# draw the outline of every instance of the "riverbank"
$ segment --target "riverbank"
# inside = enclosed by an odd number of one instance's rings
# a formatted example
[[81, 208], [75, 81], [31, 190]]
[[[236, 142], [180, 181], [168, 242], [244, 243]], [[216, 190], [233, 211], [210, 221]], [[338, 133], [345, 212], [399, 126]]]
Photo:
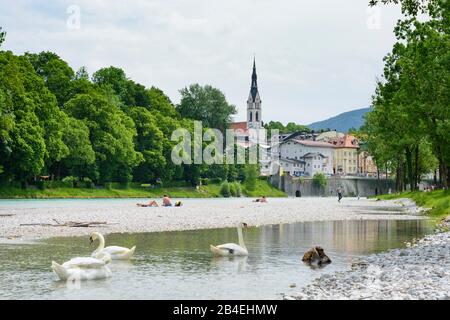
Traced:
[[[0, 200], [0, 222], [0, 237], [2, 241], [47, 238], [58, 236], [85, 236], [96, 230], [105, 233], [129, 233], [205, 229], [232, 227], [243, 221], [252, 226], [309, 221], [329, 221], [371, 219], [418, 219], [423, 218], [415, 206], [401, 201], [378, 201], [367, 199], [346, 198], [339, 204], [335, 198], [269, 198], [269, 203], [254, 203], [250, 198], [210, 199], [182, 199], [184, 206], [165, 208], [162, 207], [146, 208], [137, 207], [135, 202], [143, 202], [138, 199], [82, 200]], [[82, 222], [96, 221], [107, 222], [106, 226], [95, 228], [83, 228], [55, 226], [23, 226], [23, 224], [55, 224], [55, 220], [59, 222], [75, 221]]]
[[[352, 270], [331, 275], [324, 275], [314, 281], [295, 295], [286, 297], [286, 299], [298, 299], [302, 300], [309, 299], [317, 300], [346, 299], [394, 300], [427, 299], [450, 299], [450, 233], [449, 231], [427, 236], [408, 248], [391, 250], [384, 253], [371, 255], [353, 264]], [[448, 231], [448, 219], [444, 226]]]
[[[108, 198], [160, 198], [165, 194], [178, 198], [216, 198], [221, 197], [220, 192], [220, 184], [207, 184], [198, 188], [192, 187], [145, 188], [125, 188], [121, 189], [91, 188], [52, 188], [42, 189], [32, 188], [24, 189], [9, 187], [0, 187], [0, 199], [85, 199]], [[265, 195], [268, 197], [287, 197], [283, 191], [277, 189], [264, 180], [257, 180], [256, 186], [254, 190], [249, 190], [242, 186], [242, 191], [244, 196], [254, 196]]]
[[437, 191], [429, 192], [418, 191], [410, 192], [406, 192], [398, 194], [394, 194], [377, 196], [376, 198], [382, 200], [406, 199], [410, 199], [413, 201], [419, 206], [430, 210], [426, 213], [431, 217], [438, 218], [442, 218], [450, 215], [450, 192], [447, 190], [435, 190]]

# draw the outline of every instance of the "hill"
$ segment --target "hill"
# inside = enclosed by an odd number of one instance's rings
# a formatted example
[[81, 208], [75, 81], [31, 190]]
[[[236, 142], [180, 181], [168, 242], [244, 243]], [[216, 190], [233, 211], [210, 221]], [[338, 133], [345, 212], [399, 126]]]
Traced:
[[358, 129], [364, 124], [364, 120], [363, 116], [370, 111], [370, 108], [362, 108], [364, 109], [359, 109], [343, 113], [325, 120], [312, 123], [312, 124], [308, 125], [309, 128], [316, 131], [322, 129], [327, 129], [336, 130], [340, 132], [348, 132], [349, 128], [354, 128]]

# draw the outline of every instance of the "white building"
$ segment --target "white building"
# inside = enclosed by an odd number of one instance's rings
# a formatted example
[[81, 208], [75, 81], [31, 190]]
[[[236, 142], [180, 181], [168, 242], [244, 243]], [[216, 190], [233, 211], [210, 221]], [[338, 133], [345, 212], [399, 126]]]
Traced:
[[280, 163], [284, 172], [289, 172], [289, 174], [297, 176], [314, 176], [314, 174], [320, 172], [329, 175], [333, 174], [333, 167], [334, 145], [329, 143], [316, 141], [296, 139], [295, 134], [292, 137], [282, 141], [279, 148], [280, 152]]

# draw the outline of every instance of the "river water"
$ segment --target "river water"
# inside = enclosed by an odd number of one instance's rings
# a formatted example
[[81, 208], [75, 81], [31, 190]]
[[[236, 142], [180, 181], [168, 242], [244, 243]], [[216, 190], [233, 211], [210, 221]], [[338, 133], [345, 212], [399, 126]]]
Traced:
[[[112, 262], [109, 266], [113, 274], [109, 279], [70, 284], [59, 281], [50, 268], [52, 260], [62, 263], [73, 257], [89, 255], [96, 248], [90, 245], [87, 237], [76, 237], [54, 238], [26, 244], [0, 244], [0, 299], [281, 299], [282, 295], [292, 293], [322, 274], [349, 269], [352, 261], [365, 255], [405, 246], [405, 242], [433, 232], [433, 222], [422, 219], [418, 220], [373, 220], [309, 222], [254, 227], [244, 230], [244, 237], [250, 256], [243, 258], [212, 258], [208, 245], [237, 241], [236, 228], [152, 233], [124, 234], [113, 234], [106, 236], [106, 245], [137, 246], [135, 256], [130, 262]], [[314, 245], [321, 245], [333, 262], [324, 268], [312, 268], [303, 264], [301, 258], [304, 252]]]

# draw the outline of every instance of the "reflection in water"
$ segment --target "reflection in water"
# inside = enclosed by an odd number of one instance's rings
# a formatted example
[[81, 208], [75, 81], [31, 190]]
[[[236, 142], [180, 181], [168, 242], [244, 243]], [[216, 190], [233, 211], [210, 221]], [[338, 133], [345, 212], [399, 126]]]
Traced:
[[[137, 246], [135, 257], [130, 261], [114, 261], [109, 266], [114, 276], [109, 279], [72, 284], [68, 287], [65, 282], [56, 281], [57, 277], [50, 270], [51, 261], [63, 262], [75, 256], [88, 256], [92, 250], [86, 237], [56, 238], [34, 244], [18, 245], [0, 244], [0, 298], [41, 299], [267, 299], [281, 298], [281, 293], [292, 293], [290, 285], [303, 286], [322, 274], [348, 269], [352, 260], [363, 255], [403, 246], [405, 242], [432, 232], [432, 222], [424, 220], [395, 221], [391, 220], [357, 221], [311, 222], [256, 227], [245, 230], [244, 235], [249, 253], [249, 257], [235, 257], [213, 258], [209, 250], [210, 243], [223, 243], [236, 241], [236, 228], [140, 234], [113, 234], [106, 237], [108, 243], [126, 247]], [[316, 245], [322, 246], [333, 262], [325, 268], [310, 268], [300, 260], [304, 252]]]

